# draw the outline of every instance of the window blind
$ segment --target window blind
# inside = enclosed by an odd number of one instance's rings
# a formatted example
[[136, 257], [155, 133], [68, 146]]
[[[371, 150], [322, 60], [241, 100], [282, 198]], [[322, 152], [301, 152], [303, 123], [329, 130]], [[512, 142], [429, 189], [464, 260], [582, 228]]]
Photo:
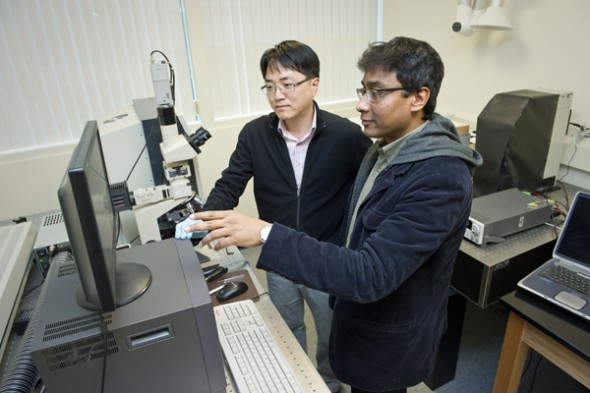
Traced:
[[360, 85], [361, 76], [356, 67], [356, 61], [368, 44], [377, 39], [379, 1], [367, 0], [199, 0], [199, 13], [197, 22], [202, 28], [211, 98], [214, 102], [213, 108], [215, 121], [229, 119], [249, 114], [269, 111], [267, 99], [260, 91], [263, 81], [258, 61], [265, 50], [284, 40], [294, 39], [304, 42], [314, 49], [320, 59], [320, 88], [316, 100], [324, 105], [356, 99], [355, 89]]
[[[0, 153], [28, 150], [77, 141], [86, 121], [100, 118], [130, 105], [133, 99], [154, 96], [149, 65], [149, 55], [154, 49], [164, 52], [174, 67], [176, 75], [176, 108], [189, 120], [196, 116], [193, 100], [202, 99], [211, 100], [213, 115], [208, 117], [220, 121], [269, 111], [266, 98], [259, 90], [263, 80], [257, 64], [263, 51], [286, 39], [297, 39], [311, 46], [319, 55], [321, 64], [320, 89], [316, 100], [322, 105], [353, 101], [361, 77], [356, 68], [356, 61], [369, 42], [375, 41], [378, 33], [378, 6], [382, 0], [199, 0], [197, 13], [184, 13], [185, 0], [96, 0], [80, 1], [58, 0], [0, 0], [0, 47], [3, 57], [0, 68]], [[190, 45], [186, 26], [200, 26], [203, 32], [198, 47], [207, 49], [198, 55], [207, 61], [208, 75], [194, 75], [190, 53], [195, 43]], [[210, 84], [207, 97], [197, 97], [198, 85], [204, 81]]]
[[[177, 79], [188, 80], [188, 70], [183, 28], [178, 0], [104, 0], [82, 1], [54, 0], [1, 0], [0, 5], [0, 47], [3, 59], [0, 65], [0, 152], [17, 151], [70, 142], [77, 140], [87, 120], [96, 119], [130, 105], [133, 99], [154, 96], [149, 66], [150, 52], [156, 49], [165, 53], [175, 68]], [[188, 111], [192, 109], [190, 84], [176, 86], [177, 105]]]

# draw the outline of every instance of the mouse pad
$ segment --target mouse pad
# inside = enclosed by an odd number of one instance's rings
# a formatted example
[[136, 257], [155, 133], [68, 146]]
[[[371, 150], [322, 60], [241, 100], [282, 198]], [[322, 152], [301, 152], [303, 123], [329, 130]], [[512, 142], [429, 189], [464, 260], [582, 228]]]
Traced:
[[221, 280], [226, 279], [233, 277], [237, 277], [233, 282], [244, 281], [248, 286], [248, 290], [244, 293], [230, 299], [226, 301], [221, 302], [216, 298], [216, 293], [211, 296], [212, 305], [215, 306], [242, 300], [251, 299], [255, 301], [258, 299], [259, 295], [248, 271], [244, 269], [241, 269], [223, 274], [223, 275], [213, 281], [207, 284], [209, 291], [210, 291], [226, 284], [225, 282], [217, 282]]

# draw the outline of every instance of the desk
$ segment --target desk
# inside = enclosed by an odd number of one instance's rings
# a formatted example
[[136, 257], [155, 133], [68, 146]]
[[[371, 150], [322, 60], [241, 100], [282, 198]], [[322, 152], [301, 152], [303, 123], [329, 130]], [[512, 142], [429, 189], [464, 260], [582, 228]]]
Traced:
[[479, 246], [467, 240], [463, 240], [458, 254], [450, 286], [456, 290], [479, 307], [484, 308], [498, 301], [500, 297], [514, 290], [518, 281], [546, 261], [551, 258], [556, 237], [554, 228], [548, 225], [542, 225], [510, 236], [502, 243]]
[[[258, 278], [247, 259], [252, 259], [252, 264], [257, 261], [260, 251], [260, 247], [254, 247], [244, 250], [244, 254], [235, 246], [216, 252], [209, 248], [199, 248], [197, 250], [211, 259], [201, 266], [205, 267], [216, 264], [227, 267], [230, 272], [236, 270], [243, 269], [247, 270], [260, 296], [255, 304], [268, 327], [275, 341], [285, 356], [287, 361], [307, 393], [329, 393], [329, 390], [313, 364], [288, 327], [271, 300], [264, 286]], [[236, 390], [226, 369], [226, 380], [227, 384], [226, 393], [232, 393]]]
[[[267, 325], [268, 329], [284, 355], [289, 365], [294, 372], [297, 378], [307, 393], [330, 393], [330, 391], [317, 371], [315, 367], [290, 330], [280, 315], [248, 262], [244, 261], [243, 265], [239, 266], [233, 262], [236, 269], [243, 269], [247, 270], [260, 296], [254, 303], [261, 315]], [[229, 371], [226, 368], [226, 393], [230, 393], [237, 392], [229, 375]], [[207, 254], [213, 259], [208, 264], [218, 262], [213, 254]], [[235, 252], [239, 252], [236, 248]]]
[[590, 325], [553, 305], [531, 295], [518, 290], [501, 298], [502, 303], [511, 309], [493, 390], [494, 393], [508, 393], [517, 392], [527, 353], [529, 349], [533, 349], [586, 387], [590, 389]]
[[483, 309], [499, 300], [503, 296], [516, 289], [517, 282], [551, 257], [556, 237], [554, 228], [547, 225], [542, 225], [510, 236], [502, 243], [479, 246], [465, 239], [460, 246], [451, 280], [451, 290], [449, 294], [448, 310], [447, 314], [449, 322], [447, 332], [442, 336], [434, 371], [425, 381], [426, 385], [433, 390], [454, 379], [458, 358], [463, 325], [464, 313], [467, 299]]
[[[285, 355], [287, 361], [294, 371], [306, 392], [310, 392], [329, 393], [329, 390], [323, 381], [315, 368], [292, 334], [260, 284], [256, 279], [254, 274], [250, 274], [260, 295], [259, 299], [255, 304], [268, 327], [275, 340]], [[17, 300], [20, 304], [20, 309], [33, 309], [36, 305], [39, 293], [37, 289], [26, 296]], [[10, 343], [10, 348], [15, 351], [7, 351], [7, 353], [20, 353], [20, 349], [21, 339], [11, 332]], [[4, 378], [4, 374], [8, 369], [4, 366], [12, 362], [15, 357], [7, 356], [2, 357], [2, 372], [0, 372], [0, 379]], [[28, 285], [34, 284], [40, 281], [39, 274], [29, 276]], [[228, 258], [226, 255], [225, 262], [231, 264], [237, 261], [238, 258]], [[242, 259], [243, 263], [238, 267], [250, 270], [249, 264]], [[230, 382], [226, 389], [226, 393], [230, 393], [235, 390]], [[31, 391], [37, 392], [40, 387], [35, 390], [31, 385]], [[231, 381], [226, 372], [226, 380]]]

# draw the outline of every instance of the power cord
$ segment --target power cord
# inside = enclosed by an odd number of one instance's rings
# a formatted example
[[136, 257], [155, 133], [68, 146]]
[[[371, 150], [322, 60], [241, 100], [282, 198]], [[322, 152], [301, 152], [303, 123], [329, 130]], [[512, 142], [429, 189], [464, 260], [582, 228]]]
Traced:
[[586, 138], [590, 137], [590, 127], [587, 126], [582, 124], [570, 122], [569, 124], [576, 127], [580, 129], [581, 130], [577, 132], [572, 135], [572, 139], [576, 141], [577, 143], [577, 139], [582, 138]]
[[529, 393], [531, 393], [533, 390], [534, 384], [536, 377], [537, 372], [539, 368], [541, 361], [544, 358], [541, 356], [539, 356], [539, 358], [533, 372], [533, 374], [531, 382], [529, 389]]
[[[51, 245], [48, 249], [48, 261], [47, 266], [50, 266], [53, 261], [54, 257], [60, 252], [61, 252], [59, 247], [55, 245]], [[44, 282], [45, 280], [45, 276], [42, 272], [40, 280], [31, 287], [28, 289], [26, 289], [21, 297], [24, 297], [31, 293], [41, 286]]]
[[156, 125], [156, 121], [154, 121], [150, 130], [148, 138], [146, 142], [137, 157], [133, 165], [130, 170], [128, 175], [125, 180], [125, 182], [127, 182], [135, 169], [135, 168], [148, 144], [154, 135], [156, 133], [154, 132]]
[[565, 203], [559, 203], [565, 210], [564, 215], [567, 215], [568, 211], [569, 213], [570, 206], [569, 195], [567, 192], [567, 190], [561, 180], [558, 180], [557, 183], [563, 191], [565, 200]]
[[101, 336], [103, 345], [103, 364], [101, 382], [101, 393], [104, 393], [105, 389], [106, 373], [107, 364], [108, 346], [108, 331], [106, 323], [104, 319], [104, 314], [100, 313], [101, 332]]
[[587, 138], [590, 137], [590, 127], [577, 123], [570, 122], [569, 124], [573, 126], [577, 127], [581, 130], [571, 135], [571, 139], [574, 150], [568, 161], [566, 165], [566, 170], [564, 174], [557, 182], [561, 182], [569, 173], [569, 170], [571, 166], [571, 163], [576, 155], [577, 151], [577, 144], [579, 139]]
[[526, 358], [525, 365], [521, 374], [521, 377], [525, 375], [527, 372], [529, 367], [532, 362], [532, 351], [530, 348], [527, 352], [527, 356]]

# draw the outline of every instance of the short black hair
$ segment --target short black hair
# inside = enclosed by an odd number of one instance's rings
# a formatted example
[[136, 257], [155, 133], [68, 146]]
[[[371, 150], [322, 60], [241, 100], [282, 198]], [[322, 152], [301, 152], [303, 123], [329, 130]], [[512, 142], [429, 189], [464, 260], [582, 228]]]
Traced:
[[316, 53], [307, 45], [298, 41], [292, 40], [286, 40], [265, 51], [262, 56], [260, 62], [260, 68], [264, 79], [268, 68], [277, 70], [279, 65], [286, 68], [299, 72], [307, 77], [319, 77], [320, 67], [320, 62]]
[[444, 65], [440, 56], [427, 42], [405, 37], [396, 37], [387, 42], [377, 42], [370, 44], [359, 59], [357, 65], [362, 72], [378, 69], [388, 72], [395, 72], [398, 80], [407, 92], [417, 92], [423, 87], [428, 87], [430, 91], [430, 97], [424, 108], [424, 118], [429, 119], [436, 109], [437, 98], [444, 75]]

